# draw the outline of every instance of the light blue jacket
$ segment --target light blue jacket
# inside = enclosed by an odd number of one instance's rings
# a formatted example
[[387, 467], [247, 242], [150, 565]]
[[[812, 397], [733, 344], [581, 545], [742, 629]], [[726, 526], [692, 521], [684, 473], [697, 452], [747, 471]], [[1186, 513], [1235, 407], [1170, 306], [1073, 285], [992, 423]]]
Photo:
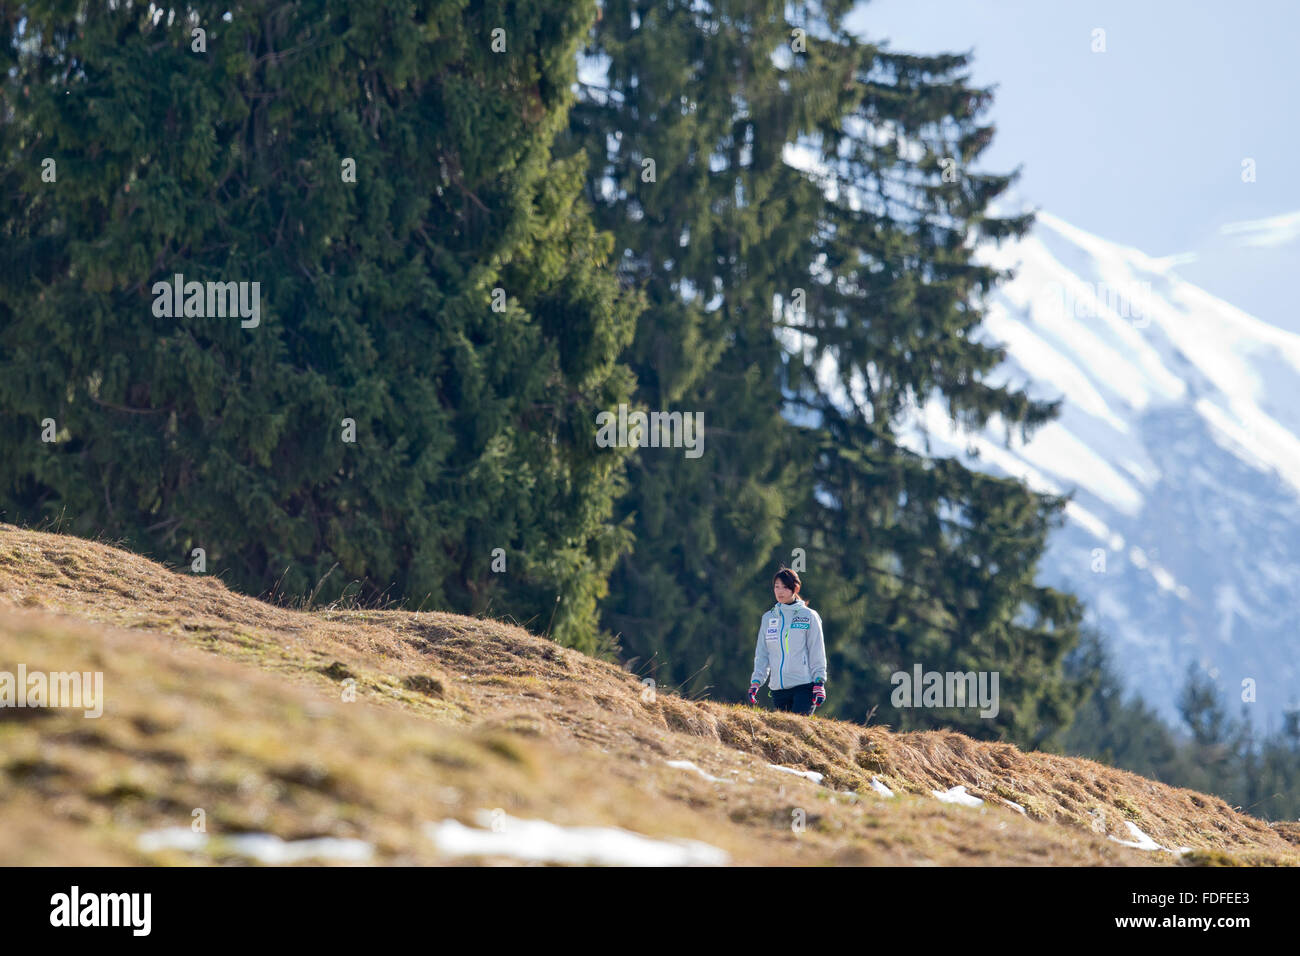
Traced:
[[827, 664], [821, 617], [800, 598], [791, 604], [776, 604], [762, 616], [756, 642], [755, 663], [751, 681], [761, 683], [769, 678], [768, 685], [773, 691], [826, 680]]

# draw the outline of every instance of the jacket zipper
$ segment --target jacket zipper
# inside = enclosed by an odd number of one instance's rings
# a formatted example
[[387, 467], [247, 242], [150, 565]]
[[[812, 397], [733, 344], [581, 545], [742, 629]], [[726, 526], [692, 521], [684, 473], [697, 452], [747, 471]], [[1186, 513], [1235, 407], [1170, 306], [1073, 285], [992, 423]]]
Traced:
[[782, 653], [779, 674], [779, 681], [784, 689], [783, 671], [785, 652], [786, 631], [784, 613], [783, 609], [779, 609], [779, 613], [781, 617], [782, 621], [781, 652]]

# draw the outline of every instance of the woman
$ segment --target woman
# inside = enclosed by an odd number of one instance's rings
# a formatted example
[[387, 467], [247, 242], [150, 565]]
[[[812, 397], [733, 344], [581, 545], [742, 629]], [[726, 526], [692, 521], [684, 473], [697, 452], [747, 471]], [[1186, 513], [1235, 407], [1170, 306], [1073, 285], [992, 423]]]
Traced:
[[763, 682], [770, 674], [769, 686], [775, 709], [810, 714], [825, 702], [826, 656], [821, 618], [800, 596], [801, 582], [796, 571], [783, 567], [775, 574], [772, 583], [777, 604], [762, 616], [756, 644], [755, 664], [748, 695], [750, 704], [757, 704], [757, 693]]

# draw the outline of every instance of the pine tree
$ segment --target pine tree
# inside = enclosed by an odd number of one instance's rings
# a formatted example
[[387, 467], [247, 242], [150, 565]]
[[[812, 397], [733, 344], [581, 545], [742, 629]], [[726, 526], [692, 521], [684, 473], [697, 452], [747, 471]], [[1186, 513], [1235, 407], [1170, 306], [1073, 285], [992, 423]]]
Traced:
[[[631, 374], [617, 359], [633, 332], [637, 299], [621, 289], [608, 261], [611, 237], [596, 232], [581, 194], [584, 166], [579, 157], [554, 158], [550, 144], [567, 119], [577, 45], [596, 13], [590, 1], [478, 6], [440, 0], [306, 3], [201, 3], [165, 13], [137, 3], [33, 3], [7, 7], [0, 169], [6, 196], [0, 302], [0, 505], [11, 522], [63, 516], [77, 533], [108, 533], [132, 547], [189, 564], [195, 548], [205, 549], [208, 568], [244, 590], [332, 600], [357, 581], [365, 597], [408, 598], [411, 605], [514, 615], [588, 650], [600, 645], [595, 606], [628, 535], [610, 519], [625, 455], [594, 446], [594, 414], [630, 396]], [[259, 282], [258, 324], [208, 314], [161, 314], [155, 286], [179, 274], [195, 282]], [[48, 418], [59, 440], [40, 441]]]
[[[773, 555], [798, 488], [802, 451], [782, 416], [781, 347], [773, 336], [772, 305], [776, 294], [801, 280], [803, 264], [792, 252], [822, 200], [813, 185], [783, 161], [782, 148], [803, 129], [834, 118], [847, 67], [837, 59], [794, 52], [783, 4], [721, 0], [711, 3], [608, 1], [585, 53], [607, 61], [602, 79], [585, 85], [570, 118], [569, 149], [586, 151], [590, 194], [600, 226], [615, 233], [625, 281], [645, 290], [648, 301], [627, 359], [638, 379], [637, 405], [644, 410], [702, 412], [706, 439], [702, 457], [688, 459], [680, 449], [642, 449], [631, 462], [629, 492], [619, 509], [632, 523], [636, 543], [614, 572], [603, 618], [639, 672], [693, 694], [746, 682], [758, 617], [770, 601]], [[795, 4], [802, 15], [818, 5]]]
[[[1078, 602], [1034, 582], [1037, 560], [1063, 503], [946, 461], [931, 462], [902, 448], [897, 433], [910, 401], [938, 390], [963, 422], [980, 425], [995, 415], [1026, 431], [1052, 417], [1054, 407], [982, 382], [1002, 353], [976, 341], [978, 295], [1004, 276], [973, 261], [970, 239], [1021, 234], [1030, 220], [988, 217], [987, 208], [1011, 178], [969, 172], [992, 133], [978, 121], [990, 98], [961, 75], [965, 57], [886, 54], [843, 30], [850, 4], [649, 4], [610, 2], [587, 50], [605, 66], [607, 79], [588, 87], [572, 115], [571, 135], [590, 155], [589, 188], [601, 224], [615, 233], [628, 280], [649, 290], [631, 357], [643, 404], [658, 407], [673, 400], [704, 411], [715, 456], [706, 474], [657, 453], [636, 456], [627, 503], [637, 542], [614, 576], [605, 616], [633, 656], [652, 663], [654, 673], [698, 691], [723, 681], [741, 687], [776, 563], [806, 553], [809, 587], [827, 623], [833, 665], [831, 713], [858, 719], [888, 699], [890, 670], [915, 660], [946, 669], [1001, 670], [1002, 715], [992, 723], [949, 712], [902, 714], [904, 725], [958, 724], [975, 733], [1045, 744], [1067, 723], [1074, 699], [1061, 674], [1063, 657], [1077, 637]], [[823, 168], [796, 168], [787, 153], [795, 145], [813, 153]], [[655, 159], [660, 180], [648, 185], [637, 177], [646, 158]], [[949, 156], [961, 163], [957, 180], [946, 175]]]
[[1230, 715], [1214, 680], [1194, 663], [1188, 665], [1184, 683], [1177, 700], [1178, 711], [1191, 737], [1189, 747], [1191, 763], [1196, 769], [1197, 789], [1214, 789], [1233, 802], [1241, 800], [1240, 782], [1233, 770], [1242, 763], [1248, 752], [1249, 731]]
[[[1014, 740], [1024, 746], [1044, 746], [1058, 740], [1079, 697], [1062, 675], [1063, 658], [1077, 640], [1081, 609], [1073, 597], [1035, 583], [1048, 532], [1060, 523], [1065, 500], [1033, 493], [1019, 482], [976, 473], [954, 459], [931, 459], [908, 450], [902, 438], [918, 406], [932, 397], [945, 404], [953, 421], [974, 429], [995, 422], [1026, 435], [1056, 414], [1056, 406], [984, 381], [1005, 355], [979, 338], [983, 296], [1005, 275], [977, 260], [975, 245], [1024, 233], [1029, 217], [992, 217], [988, 207], [1014, 177], [974, 171], [993, 130], [980, 122], [991, 96], [967, 82], [964, 55], [916, 56], [873, 50], [856, 75], [863, 95], [851, 112], [817, 140], [819, 164], [811, 170], [827, 197], [808, 258], [811, 281], [801, 308], [783, 307], [782, 325], [802, 341], [801, 361], [790, 361], [786, 391], [819, 436], [814, 480], [797, 513], [800, 535], [811, 541], [809, 568], [829, 585], [835, 669], [842, 676], [833, 713], [858, 717], [877, 707], [877, 719], [904, 728], [956, 726], [974, 735]], [[999, 673], [1000, 709], [996, 719], [981, 719], [975, 709], [910, 710], [888, 707], [890, 672], [910, 670], [918, 662], [927, 670]]]

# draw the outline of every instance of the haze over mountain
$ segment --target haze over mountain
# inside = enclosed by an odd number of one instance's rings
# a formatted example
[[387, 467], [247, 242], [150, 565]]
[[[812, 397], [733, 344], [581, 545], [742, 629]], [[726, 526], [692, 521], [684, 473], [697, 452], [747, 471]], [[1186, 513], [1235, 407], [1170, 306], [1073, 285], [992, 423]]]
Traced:
[[936, 456], [956, 455], [973, 468], [1021, 477], [1038, 490], [1074, 493], [1066, 525], [1054, 534], [1041, 571], [1042, 582], [1071, 589], [1087, 601], [1089, 618], [1107, 638], [1126, 682], [1167, 718], [1177, 718], [1175, 703], [1190, 661], [1207, 668], [1235, 713], [1246, 680], [1254, 680], [1257, 701], [1249, 707], [1257, 728], [1277, 727], [1280, 712], [1300, 700], [1300, 408], [1300, 336], [1267, 324], [1176, 276], [1173, 259], [1156, 259], [1085, 232], [1043, 212], [1029, 237], [986, 252], [993, 261], [1019, 270], [991, 301], [982, 334], [1007, 346], [1008, 358], [993, 380], [1025, 384], [1033, 398], [1064, 398], [1061, 416], [1025, 442], [995, 426], [973, 435], [954, 428], [938, 402], [919, 410], [908, 444]]

